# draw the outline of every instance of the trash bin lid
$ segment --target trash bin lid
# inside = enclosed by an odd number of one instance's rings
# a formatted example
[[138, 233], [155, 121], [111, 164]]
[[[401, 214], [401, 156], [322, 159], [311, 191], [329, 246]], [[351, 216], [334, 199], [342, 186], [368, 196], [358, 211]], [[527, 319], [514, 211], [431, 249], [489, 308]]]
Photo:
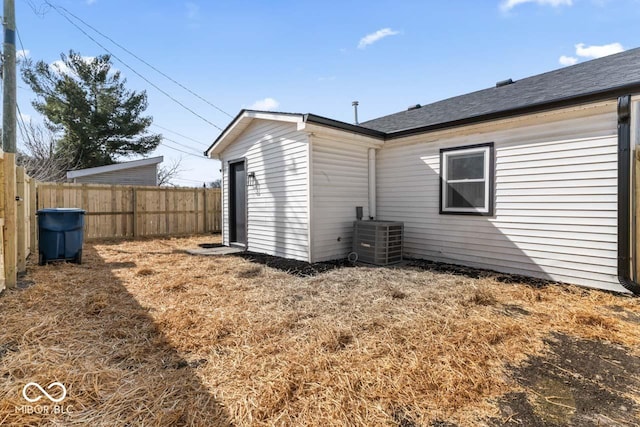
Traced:
[[44, 213], [76, 213], [85, 214], [86, 212], [85, 210], [77, 208], [45, 208], [37, 211], [37, 214]]

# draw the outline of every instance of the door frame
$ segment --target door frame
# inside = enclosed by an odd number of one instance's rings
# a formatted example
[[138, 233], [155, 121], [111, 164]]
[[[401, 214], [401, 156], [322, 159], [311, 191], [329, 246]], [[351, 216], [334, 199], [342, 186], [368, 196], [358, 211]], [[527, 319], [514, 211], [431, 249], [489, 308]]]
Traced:
[[[228, 174], [229, 184], [227, 192], [228, 200], [227, 212], [228, 218], [229, 230], [228, 237], [230, 246], [244, 247], [245, 251], [248, 247], [248, 192], [248, 185], [247, 158], [245, 157], [233, 159], [228, 161]], [[234, 217], [232, 221], [232, 208], [231, 210], [232, 200], [234, 200], [234, 205], [233, 212], [235, 217], [235, 195], [232, 195], [235, 189], [235, 177], [232, 178], [232, 166], [239, 163], [244, 163], [245, 185], [244, 196], [245, 194], [245, 207], [244, 211], [245, 223], [245, 243], [232, 242], [232, 229], [234, 234], [237, 229]]]

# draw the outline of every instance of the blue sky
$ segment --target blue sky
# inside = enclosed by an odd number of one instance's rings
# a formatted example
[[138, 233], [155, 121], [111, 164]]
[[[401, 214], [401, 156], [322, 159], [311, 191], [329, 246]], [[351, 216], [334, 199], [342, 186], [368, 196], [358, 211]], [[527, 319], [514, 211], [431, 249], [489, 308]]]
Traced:
[[[358, 100], [360, 121], [400, 111], [415, 103], [423, 104], [495, 85], [496, 80], [518, 79], [639, 45], [640, 0], [590, 0], [322, 1], [281, 1], [49, 0], [82, 19], [233, 117], [242, 107], [304, 113], [309, 112], [352, 123], [353, 117], [352, 100]], [[170, 138], [151, 155], [165, 155], [165, 163], [182, 157], [182, 171], [176, 185], [193, 186], [219, 178], [219, 162], [198, 157], [221, 131], [160, 93], [115, 58], [114, 65], [127, 78], [130, 89], [147, 91], [149, 103], [148, 113], [159, 127], [150, 128]], [[52, 63], [71, 48], [87, 57], [106, 53], [41, 0], [16, 0], [17, 25], [27, 57]], [[231, 118], [180, 88], [87, 28], [87, 32], [139, 73], [220, 128], [227, 126]], [[22, 113], [37, 121], [41, 120], [29, 105], [34, 96], [23, 82], [19, 82], [18, 100]]]

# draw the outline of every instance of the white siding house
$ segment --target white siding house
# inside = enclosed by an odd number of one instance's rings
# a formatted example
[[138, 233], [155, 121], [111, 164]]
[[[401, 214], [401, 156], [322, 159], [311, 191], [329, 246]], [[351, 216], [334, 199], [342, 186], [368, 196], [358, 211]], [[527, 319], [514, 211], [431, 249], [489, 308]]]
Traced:
[[[238, 243], [244, 245], [251, 251], [308, 261], [309, 212], [307, 199], [308, 189], [308, 142], [306, 134], [296, 130], [296, 123], [268, 120], [255, 120], [246, 127], [233, 144], [222, 152], [223, 236], [223, 244]], [[255, 175], [246, 182], [247, 223], [237, 225], [246, 228], [246, 238], [238, 240], [230, 236], [229, 200], [230, 162], [244, 162], [245, 173]]]
[[[218, 145], [220, 152], [215, 155], [222, 161], [223, 227], [223, 243], [227, 245], [240, 245], [251, 251], [312, 262], [346, 257], [351, 250], [351, 233], [356, 206], [362, 206], [368, 217], [368, 149], [381, 146], [381, 141], [343, 132], [337, 132], [304, 121], [304, 115], [243, 111], [227, 131], [233, 143]], [[246, 175], [245, 194], [236, 194], [237, 189], [232, 182], [233, 169], [239, 164], [244, 165], [240, 173]], [[237, 218], [234, 214], [234, 203], [243, 203], [243, 198], [246, 205]]]
[[[404, 221], [405, 229], [404, 252], [408, 256], [466, 265], [558, 281], [616, 290], [622, 290], [617, 278], [617, 130], [616, 103], [606, 103], [587, 109], [562, 110], [551, 114], [525, 117], [515, 122], [506, 121], [475, 129], [462, 128], [452, 132], [401, 139], [388, 143], [378, 156], [377, 170], [378, 196], [378, 219]], [[440, 149], [465, 146], [485, 142], [495, 142], [495, 216], [439, 215]]]
[[312, 249], [312, 262], [346, 258], [352, 250], [352, 237], [353, 223], [358, 205], [363, 208], [363, 218], [370, 217], [368, 188], [369, 178], [368, 151], [374, 148], [369, 144], [364, 144], [351, 141], [343, 135], [312, 137]]
[[640, 293], [636, 272], [634, 198], [632, 163], [640, 136], [640, 48], [514, 82], [510, 80], [490, 88], [354, 125], [309, 114], [276, 113], [242, 110], [205, 153], [223, 162], [223, 243], [241, 245], [248, 250], [312, 262], [344, 258], [352, 251], [353, 222], [356, 218], [356, 207], [363, 207], [363, 218], [404, 222], [404, 255], [616, 291]]

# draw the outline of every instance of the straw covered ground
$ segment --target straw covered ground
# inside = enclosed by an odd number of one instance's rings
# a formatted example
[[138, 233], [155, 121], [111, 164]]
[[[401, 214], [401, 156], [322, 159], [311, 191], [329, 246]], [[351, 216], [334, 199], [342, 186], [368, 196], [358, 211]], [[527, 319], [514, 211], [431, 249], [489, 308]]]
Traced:
[[[640, 406], [640, 307], [638, 299], [570, 286], [532, 286], [499, 274], [432, 271], [419, 264], [398, 268], [338, 267], [304, 278], [241, 256], [207, 257], [186, 255], [183, 250], [218, 238], [216, 236], [84, 244], [84, 264], [30, 265], [22, 282], [26, 289], [5, 291], [0, 298], [0, 425], [208, 425], [322, 425], [442, 426], [459, 425], [637, 425]], [[67, 397], [55, 404], [33, 385], [24, 392], [38, 403], [28, 403], [22, 395], [25, 384], [35, 382], [45, 388], [56, 380], [66, 386]], [[62, 397], [59, 385], [48, 389], [53, 398]], [[28, 413], [32, 410], [64, 413]]]

